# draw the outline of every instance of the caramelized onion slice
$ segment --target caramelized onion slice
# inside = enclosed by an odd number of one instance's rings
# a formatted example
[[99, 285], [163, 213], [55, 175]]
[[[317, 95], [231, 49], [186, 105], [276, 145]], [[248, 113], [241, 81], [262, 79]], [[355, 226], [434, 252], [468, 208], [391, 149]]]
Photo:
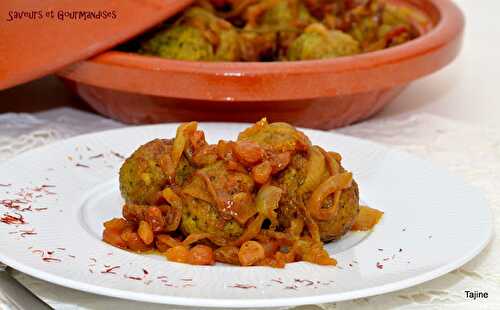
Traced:
[[182, 199], [170, 188], [166, 188], [162, 191], [162, 195], [165, 200], [171, 205], [177, 207], [181, 207], [182, 209]]
[[251, 222], [245, 230], [243, 234], [234, 242], [234, 245], [239, 246], [245, 242], [254, 238], [258, 235], [261, 229], [261, 227], [263, 223], [266, 218], [263, 214], [258, 214], [256, 218]]
[[183, 205], [182, 200], [171, 188], [167, 188], [162, 191], [162, 195], [166, 201], [170, 204], [170, 208], [167, 209], [167, 213], [165, 217], [166, 224], [164, 229], [167, 231], [175, 231], [179, 226], [182, 215], [182, 207]]
[[192, 233], [187, 236], [186, 239], [183, 240], [182, 245], [187, 246], [188, 246], [201, 240], [205, 239], [209, 239], [211, 236], [211, 234], [207, 233]]
[[360, 206], [360, 210], [358, 215], [356, 218], [351, 230], [358, 231], [367, 231], [372, 229], [380, 220], [384, 213], [385, 212], [365, 206]]
[[156, 236], [157, 242], [159, 242], [171, 248], [182, 245], [182, 242], [174, 238], [169, 235], [165, 234], [161, 234]]
[[206, 183], [204, 179], [195, 175], [189, 183], [182, 188], [182, 193], [190, 196], [204, 201], [211, 204], [214, 203], [213, 197], [206, 189]]
[[255, 205], [253, 197], [250, 193], [243, 192], [232, 195], [232, 200], [234, 203], [233, 208], [234, 212], [233, 217], [240, 225], [244, 225], [247, 221], [255, 215], [257, 211]]
[[330, 175], [334, 175], [340, 173], [341, 169], [339, 162], [336, 156], [331, 154], [331, 152], [327, 152], [323, 149], [321, 147], [317, 147], [323, 155], [325, 159], [328, 170]]
[[307, 162], [307, 173], [305, 179], [303, 183], [298, 190], [299, 194], [303, 194], [313, 190], [318, 187], [325, 172], [325, 158], [317, 145], [309, 148], [308, 153], [309, 158]]
[[179, 227], [182, 216], [182, 209], [183, 208], [179, 207], [170, 206], [170, 207], [166, 214], [164, 218], [165, 218], [166, 225], [164, 227], [164, 231], [168, 232], [172, 232], [176, 230]]
[[216, 190], [207, 174], [204, 173], [204, 172], [200, 170], [196, 172], [195, 171], [195, 175], [201, 178], [205, 184], [206, 186], [207, 191], [210, 195], [218, 210], [222, 215], [226, 214], [227, 212], [224, 202], [221, 200], [217, 194]]
[[270, 185], [263, 185], [257, 194], [256, 201], [256, 206], [258, 214], [256, 218], [250, 223], [243, 234], [235, 242], [236, 245], [240, 245], [247, 241], [252, 239], [256, 237], [259, 233], [262, 225], [265, 219], [269, 219], [271, 223], [270, 229], [274, 229], [278, 224], [277, 215], [275, 211], [278, 207], [278, 204], [281, 197], [282, 190], [278, 187]]
[[337, 264], [336, 260], [330, 257], [328, 253], [324, 248], [322, 242], [315, 242], [311, 240], [305, 238], [296, 241], [293, 247], [293, 251], [301, 260], [309, 262], [320, 265], [329, 265], [334, 266]]
[[175, 170], [185, 149], [188, 144], [189, 138], [197, 129], [197, 122], [192, 122], [188, 123], [184, 123], [180, 125], [177, 129], [176, 136], [173, 145], [171, 157], [173, 166]]
[[290, 224], [288, 231], [292, 237], [297, 238], [301, 236], [305, 224], [303, 219], [299, 217], [294, 219], [293, 219]]
[[266, 118], [262, 118], [262, 119], [250, 127], [242, 131], [238, 136], [238, 140], [245, 140], [251, 137], [256, 134], [268, 125], [267, 119]]
[[270, 185], [263, 185], [257, 194], [256, 199], [256, 203], [257, 211], [271, 221], [270, 229], [274, 230], [278, 223], [277, 215], [275, 211], [278, 207], [282, 192], [282, 189], [278, 187]]
[[318, 220], [329, 220], [333, 218], [337, 212], [338, 206], [334, 206], [330, 208], [326, 209], [322, 209], [321, 206], [325, 198], [331, 194], [337, 191], [350, 187], [352, 183], [352, 173], [346, 172], [332, 176], [327, 179], [318, 187], [314, 190], [308, 202], [307, 208], [313, 217]]
[[313, 241], [320, 242], [320, 234], [319, 227], [315, 220], [313, 219], [311, 214], [309, 210], [303, 205], [305, 204], [302, 204], [298, 205], [298, 210], [303, 218], [306, 226]]

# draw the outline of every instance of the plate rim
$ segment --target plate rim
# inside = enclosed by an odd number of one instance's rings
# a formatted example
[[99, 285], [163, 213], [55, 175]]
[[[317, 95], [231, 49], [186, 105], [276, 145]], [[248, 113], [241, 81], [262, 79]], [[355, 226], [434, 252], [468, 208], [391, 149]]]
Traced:
[[[262, 298], [256, 299], [229, 299], [195, 298], [171, 296], [156, 296], [147, 294], [111, 288], [104, 288], [86, 283], [68, 279], [42, 271], [36, 269], [23, 264], [19, 264], [0, 253], [0, 261], [1, 261], [12, 268], [41, 280], [73, 289], [102, 296], [111, 297], [142, 302], [172, 305], [177, 305], [195, 307], [195, 306], [210, 307], [241, 308], [256, 307], [260, 308], [267, 307], [292, 306], [337, 302], [379, 295], [400, 290], [427, 282], [446, 274], [462, 266], [473, 258], [485, 248], [490, 242], [492, 235], [491, 228], [488, 236], [484, 241], [467, 255], [456, 261], [454, 261], [441, 267], [411, 278], [386, 284], [358, 290], [340, 293], [318, 295], [302, 297], [293, 297], [266, 299]], [[334, 296], [338, 298], [331, 298]]]

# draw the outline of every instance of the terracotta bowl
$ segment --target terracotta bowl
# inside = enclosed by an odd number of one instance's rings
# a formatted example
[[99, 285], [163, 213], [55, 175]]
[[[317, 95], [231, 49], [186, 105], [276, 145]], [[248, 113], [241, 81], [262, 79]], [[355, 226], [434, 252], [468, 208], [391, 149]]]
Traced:
[[343, 126], [370, 117], [393, 99], [412, 81], [434, 72], [450, 63], [460, 51], [464, 25], [464, 17], [458, 7], [448, 0], [398, 0], [404, 4], [416, 7], [430, 19], [432, 25], [421, 37], [399, 46], [380, 51], [355, 56], [324, 60], [264, 63], [251, 63], [197, 62], [170, 60], [114, 51], [109, 51], [91, 59], [71, 65], [59, 73], [68, 86], [99, 112], [112, 118], [133, 124], [196, 120], [201, 121], [246, 121], [253, 122], [264, 116], [273, 121], [287, 121], [300, 126], [327, 129]]

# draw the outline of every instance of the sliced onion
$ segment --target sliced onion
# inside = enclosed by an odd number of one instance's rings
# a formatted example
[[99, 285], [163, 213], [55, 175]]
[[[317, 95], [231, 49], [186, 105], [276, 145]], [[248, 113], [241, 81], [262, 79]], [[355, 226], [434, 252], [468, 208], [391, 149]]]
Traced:
[[320, 242], [320, 234], [319, 227], [312, 217], [310, 212], [309, 211], [304, 205], [305, 204], [299, 204], [298, 206], [298, 210], [304, 219], [305, 224], [308, 230], [312, 240], [316, 242]]
[[335, 266], [337, 263], [335, 259], [331, 258], [321, 242], [315, 242], [306, 238], [302, 238], [295, 242], [292, 250], [301, 260], [321, 265], [328, 265]]
[[371, 230], [379, 222], [385, 212], [365, 206], [360, 206], [360, 210], [355, 220], [351, 230], [360, 231], [366, 231]]
[[214, 203], [213, 199], [211, 194], [207, 192], [206, 188], [206, 184], [204, 180], [200, 177], [194, 177], [191, 182], [182, 188], [182, 193], [201, 200], [211, 204]]
[[249, 219], [253, 217], [257, 212], [253, 198], [252, 194], [244, 192], [240, 192], [232, 196], [232, 201], [234, 202], [233, 209], [233, 217], [240, 225], [244, 225]]
[[204, 182], [207, 188], [209, 194], [211, 195], [214, 202], [219, 212], [223, 215], [227, 213], [227, 211], [224, 203], [218, 196], [212, 183], [210, 179], [205, 173], [200, 170], [195, 173], [195, 175], [200, 177]]
[[239, 133], [238, 137], [238, 141], [243, 140], [245, 140], [251, 137], [256, 134], [268, 125], [267, 119], [266, 118], [262, 118], [261, 120], [256, 123], [252, 126]]
[[342, 192], [342, 190], [339, 190], [334, 193], [334, 203], [332, 207], [332, 209], [333, 209], [337, 210], [339, 205]]
[[324, 157], [327, 165], [328, 170], [330, 175], [334, 175], [340, 173], [341, 168], [339, 162], [329, 153], [320, 147], [317, 148], [320, 150]]
[[171, 153], [173, 167], [176, 169], [182, 155], [188, 143], [189, 136], [193, 134], [197, 129], [197, 122], [191, 122], [189, 123], [184, 123], [177, 128], [176, 136], [173, 144], [172, 155]]
[[182, 200], [169, 186], [162, 191], [162, 195], [165, 200], [172, 206], [182, 208], [183, 205]]
[[300, 195], [301, 194], [314, 190], [320, 183], [325, 171], [325, 159], [319, 148], [316, 146], [312, 146], [314, 147], [310, 147], [308, 152], [309, 158], [307, 164], [307, 173], [304, 182], [298, 190]]
[[276, 215], [275, 209], [277, 209], [279, 205], [279, 201], [282, 193], [282, 189], [278, 187], [270, 185], [263, 185], [257, 194], [256, 199], [256, 205], [257, 211], [271, 221], [270, 229], [275, 229], [278, 224], [277, 213]]
[[209, 239], [211, 236], [211, 234], [207, 233], [192, 233], [187, 236], [186, 239], [183, 240], [182, 245], [184, 246], [188, 246], [194, 243], [204, 239]]
[[330, 220], [336, 215], [338, 207], [334, 205], [333, 207], [326, 209], [322, 209], [321, 206], [324, 200], [328, 196], [333, 193], [347, 188], [351, 186], [352, 180], [352, 173], [347, 172], [345, 173], [341, 173], [330, 177], [323, 182], [319, 187], [315, 189], [310, 198], [308, 202], [307, 209], [315, 219], [320, 220]]
[[245, 242], [254, 238], [258, 235], [261, 229], [261, 227], [263, 223], [266, 218], [263, 214], [258, 214], [258, 215], [248, 226], [245, 230], [243, 234], [234, 242], [234, 245], [239, 246]]
[[294, 219], [293, 219], [290, 224], [288, 231], [290, 234], [292, 236], [297, 238], [301, 236], [305, 224], [303, 219], [299, 217]]
[[342, 158], [341, 154], [336, 152], [330, 151], [328, 153], [330, 157], [331, 157], [336, 161], [339, 163], [341, 162]]
[[270, 185], [263, 185], [257, 194], [256, 199], [256, 206], [258, 214], [256, 218], [249, 224], [245, 231], [240, 237], [239, 239], [235, 241], [235, 245], [240, 245], [247, 241], [252, 239], [256, 237], [259, 233], [263, 224], [264, 220], [268, 219], [271, 221], [271, 225], [270, 229], [275, 229], [278, 223], [277, 216], [275, 209], [277, 209], [279, 205], [279, 201], [281, 197], [282, 190], [278, 187]]
[[174, 247], [182, 245], [182, 242], [178, 241], [180, 240], [175, 239], [169, 235], [163, 234], [161, 234], [156, 236], [157, 241], [168, 246], [169, 247]]
[[179, 226], [181, 221], [182, 215], [182, 207], [178, 207], [170, 206], [170, 207], [165, 216], [166, 225], [164, 227], [164, 231], [169, 232], [176, 231]]
[[165, 216], [166, 222], [165, 231], [175, 231], [180, 224], [182, 213], [183, 203], [181, 198], [170, 188], [166, 188], [162, 191], [162, 195], [166, 201], [170, 204], [170, 209], [169, 207]]

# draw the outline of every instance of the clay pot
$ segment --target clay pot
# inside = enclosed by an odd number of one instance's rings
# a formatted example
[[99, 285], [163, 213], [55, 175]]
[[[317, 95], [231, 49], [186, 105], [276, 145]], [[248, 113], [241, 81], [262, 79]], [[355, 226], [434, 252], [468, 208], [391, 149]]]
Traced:
[[133, 124], [197, 120], [202, 121], [244, 121], [253, 122], [265, 116], [271, 121], [286, 121], [300, 126], [327, 129], [343, 126], [370, 117], [397, 96], [410, 82], [441, 69], [452, 61], [460, 51], [464, 26], [464, 17], [460, 10], [450, 0], [398, 0], [398, 2], [418, 8], [432, 21], [432, 27], [419, 38], [389, 49], [349, 57], [321, 60], [288, 62], [258, 63], [191, 62], [165, 59], [115, 51], [109, 51], [91, 59], [75, 63], [58, 73], [74, 91], [99, 112], [112, 118]]

